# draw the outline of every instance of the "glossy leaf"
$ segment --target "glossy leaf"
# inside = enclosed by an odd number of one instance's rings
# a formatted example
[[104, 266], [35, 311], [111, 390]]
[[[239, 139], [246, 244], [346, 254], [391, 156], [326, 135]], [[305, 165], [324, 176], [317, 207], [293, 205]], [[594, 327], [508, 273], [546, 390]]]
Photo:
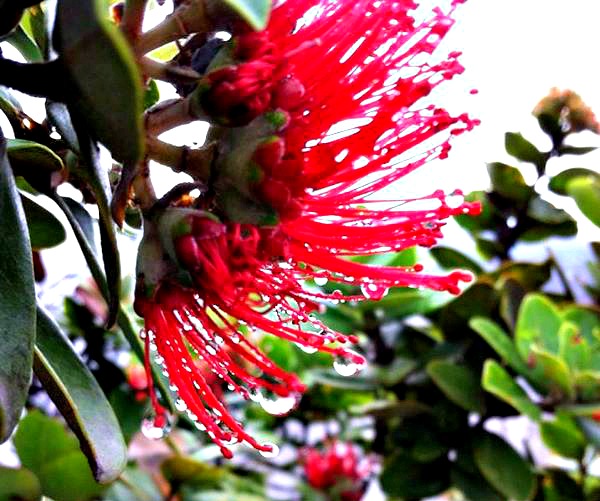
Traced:
[[521, 413], [526, 415], [537, 422], [541, 417], [541, 411], [529, 398], [525, 392], [504, 369], [495, 360], [487, 360], [484, 365], [482, 376], [482, 386], [487, 391], [511, 405]]
[[484, 399], [479, 382], [478, 377], [467, 367], [450, 362], [442, 361], [432, 361], [427, 366], [427, 372], [441, 391], [453, 402], [467, 410], [477, 412], [481, 414], [484, 412]]
[[14, 444], [22, 465], [34, 473], [40, 481], [43, 495], [63, 501], [86, 501], [98, 495], [103, 491], [103, 487], [95, 482], [88, 464], [78, 445], [76, 438], [67, 432], [59, 422], [44, 415], [38, 411], [32, 411], [20, 423], [14, 437]]
[[578, 177], [568, 182], [567, 187], [567, 193], [574, 199], [582, 213], [593, 223], [600, 228], [600, 177], [586, 176], [588, 177]]
[[66, 234], [65, 230], [61, 223], [53, 214], [26, 195], [22, 194], [21, 199], [27, 222], [32, 249], [37, 250], [57, 246], [65, 240]]
[[63, 169], [63, 162], [54, 152], [47, 147], [38, 143], [30, 141], [17, 139], [9, 139], [7, 142], [7, 153], [10, 163], [16, 174], [24, 177], [30, 185], [34, 187], [37, 191], [46, 192], [49, 190], [52, 183], [52, 176]]
[[505, 134], [505, 148], [508, 153], [518, 159], [526, 162], [530, 162], [536, 165], [543, 165], [545, 159], [545, 155], [539, 151], [536, 147], [519, 133], [509, 132]]
[[499, 437], [490, 433], [482, 432], [473, 440], [473, 450], [475, 462], [480, 471], [492, 486], [508, 498], [515, 501], [526, 501], [532, 499], [536, 489], [536, 479], [531, 467], [509, 444]]
[[73, 127], [72, 121], [67, 107], [65, 104], [47, 100], [45, 105], [47, 115], [50, 122], [55, 127], [62, 138], [67, 144], [72, 151], [76, 152], [80, 151], [77, 135]]
[[38, 309], [38, 322], [34, 369], [45, 388], [79, 439], [81, 448], [87, 457], [96, 479], [103, 483], [115, 480], [124, 468], [126, 463], [126, 448], [118, 422], [111, 407], [97, 382], [75, 352], [69, 340], [43, 310]]
[[269, 17], [271, 6], [271, 0], [222, 0], [228, 5], [246, 21], [254, 30], [258, 31], [262, 30], [266, 27]]
[[560, 455], [566, 457], [580, 460], [585, 452], [586, 441], [583, 434], [572, 418], [564, 415], [559, 415], [554, 421], [545, 421], [540, 424], [540, 434], [545, 445]]
[[134, 57], [124, 37], [116, 25], [107, 20], [107, 13], [102, 11], [102, 2], [98, 0], [83, 2], [76, 0], [62, 0], [58, 6], [54, 42], [67, 72], [79, 91], [72, 101], [73, 108], [95, 137], [107, 147], [117, 159], [123, 162], [133, 164], [142, 158], [144, 149], [142, 116], [143, 104], [141, 80]]
[[24, 468], [14, 469], [0, 466], [0, 500], [13, 500], [17, 499], [21, 501], [38, 501], [41, 497], [41, 490], [39, 482], [36, 476], [30, 471]]
[[600, 174], [589, 169], [583, 168], [571, 168], [563, 171], [551, 178], [549, 182], [548, 188], [556, 193], [563, 195], [567, 195], [567, 184], [573, 179], [581, 177], [588, 177], [588, 176], [600, 178]]
[[25, 404], [32, 374], [33, 346], [35, 335], [35, 295], [31, 251], [25, 216], [6, 154], [6, 143], [0, 130], [0, 226], [3, 232], [3, 240], [0, 249], [0, 428], [0, 443], [9, 437], [17, 423]]

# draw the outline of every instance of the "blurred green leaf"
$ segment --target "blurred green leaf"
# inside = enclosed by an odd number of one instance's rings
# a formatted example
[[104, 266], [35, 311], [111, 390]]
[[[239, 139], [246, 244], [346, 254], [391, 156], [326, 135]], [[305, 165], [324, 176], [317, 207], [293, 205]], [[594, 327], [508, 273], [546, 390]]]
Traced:
[[225, 0], [223, 1], [245, 20], [254, 30], [258, 31], [263, 30], [266, 26], [268, 21], [271, 8], [271, 0]]
[[31, 245], [33, 250], [39, 250], [56, 246], [63, 242], [66, 238], [66, 232], [60, 221], [50, 212], [25, 194], [21, 194], [21, 200], [28, 226]]
[[218, 488], [225, 479], [227, 475], [227, 470], [184, 456], [172, 456], [161, 463], [161, 471], [166, 479], [174, 486], [178, 486], [182, 484], [199, 487], [205, 490]]
[[68, 197], [63, 197], [63, 202], [67, 205], [79, 224], [88, 242], [94, 251], [97, 252], [96, 247], [96, 242], [94, 230], [95, 223], [88, 211], [83, 206], [83, 205]]
[[465, 366], [449, 362], [438, 360], [434, 360], [427, 365], [427, 372], [439, 389], [453, 402], [467, 410], [483, 414], [484, 410], [484, 398], [477, 375], [472, 370]]
[[158, 86], [155, 80], [151, 79], [147, 82], [147, 86], [144, 92], [144, 109], [148, 109], [158, 102], [160, 98], [160, 94]]
[[59, 422], [45, 416], [38, 411], [32, 411], [21, 421], [14, 437], [14, 443], [22, 465], [32, 471], [39, 479], [42, 489], [42, 493], [46, 496], [63, 501], [86, 501], [98, 495], [103, 491], [103, 487], [94, 481], [91, 470], [84, 456], [79, 449], [77, 439], [68, 433]]
[[563, 171], [550, 179], [548, 187], [552, 191], [561, 195], [567, 195], [567, 185], [572, 180], [581, 177], [596, 177], [600, 178], [600, 174], [589, 169], [583, 168], [571, 168]]
[[79, 90], [79, 94], [72, 97], [73, 108], [95, 137], [106, 146], [118, 160], [132, 165], [143, 157], [144, 141], [142, 120], [143, 100], [140, 75], [134, 57], [128, 44], [118, 27], [107, 19], [108, 12], [103, 12], [101, 1], [97, 0], [82, 3], [78, 0], [62, 0], [58, 5], [54, 42], [67, 72]]
[[7, 142], [7, 154], [11, 165], [16, 175], [23, 176], [37, 191], [46, 192], [50, 189], [53, 174], [60, 172], [63, 168], [63, 162], [54, 152], [45, 146], [31, 141], [16, 139], [9, 139]]
[[521, 202], [525, 201], [533, 194], [533, 189], [527, 185], [521, 173], [517, 168], [498, 162], [494, 162], [487, 165], [488, 170], [494, 190], [507, 198]]
[[577, 232], [577, 223], [572, 220], [561, 222], [563, 223], [551, 224], [545, 223], [536, 225], [529, 228], [520, 235], [520, 240], [524, 242], [539, 242], [555, 236], [560, 237], [567, 237], [575, 235]]
[[561, 209], [556, 208], [555, 206], [538, 196], [534, 196], [530, 201], [528, 206], [527, 213], [528, 216], [540, 222], [547, 224], [555, 225], [570, 221], [572, 221], [572, 219], [568, 213]]
[[466, 230], [472, 233], [486, 229], [493, 229], [496, 225], [497, 217], [493, 206], [490, 202], [487, 193], [484, 191], [473, 191], [465, 196], [465, 200], [469, 202], [478, 202], [481, 206], [482, 210], [479, 216], [475, 217], [466, 215], [458, 215], [454, 218], [457, 223]]
[[540, 425], [540, 433], [544, 444], [555, 452], [564, 457], [580, 460], [584, 454], [586, 444], [584, 436], [573, 419], [565, 415], [559, 415], [552, 421], [543, 421]]
[[468, 501], [503, 501], [503, 499], [497, 491], [479, 474], [474, 474], [470, 472], [466, 472], [458, 467], [453, 467], [451, 471], [451, 478], [452, 484], [460, 490], [466, 497]]
[[26, 501], [38, 501], [41, 497], [41, 490], [39, 482], [36, 476], [30, 471], [24, 468], [17, 469], [7, 468], [0, 466], [0, 500], [7, 501], [13, 500]]
[[441, 460], [431, 463], [420, 463], [413, 460], [405, 452], [397, 452], [387, 459], [381, 477], [381, 484], [384, 491], [390, 496], [395, 496], [412, 499], [433, 496], [445, 490], [449, 485], [449, 470], [447, 461]]
[[97, 382], [75, 352], [69, 341], [49, 316], [42, 310], [38, 308], [37, 323], [37, 333], [34, 368], [36, 375], [79, 439], [81, 448], [86, 455], [98, 482], [106, 483], [115, 480], [124, 468], [126, 463], [126, 448], [118, 422], [111, 407]]
[[146, 412], [146, 402], [140, 402], [136, 399], [133, 391], [126, 391], [123, 389], [117, 388], [110, 394], [109, 399], [110, 404], [119, 422], [125, 441], [129, 442], [134, 435], [140, 430], [140, 425]]
[[542, 166], [545, 161], [545, 155], [541, 152], [530, 142], [519, 133], [506, 132], [505, 137], [505, 147], [507, 152], [512, 156], [522, 161], [533, 163], [537, 166]]
[[39, 5], [35, 5], [29, 8], [25, 11], [21, 20], [21, 25], [23, 29], [27, 34], [35, 43], [39, 49], [42, 55], [46, 53], [47, 48], [46, 25], [46, 19], [45, 8], [43, 4]]
[[35, 42], [30, 37], [23, 29], [21, 26], [19, 26], [3, 40], [9, 43], [18, 50], [21, 55], [29, 62], [35, 63], [43, 61], [43, 56]]
[[483, 272], [481, 266], [467, 256], [453, 249], [447, 247], [439, 246], [430, 250], [430, 253], [436, 261], [441, 266], [446, 269], [455, 269], [457, 268], [470, 270], [477, 275]]
[[474, 459], [483, 476], [489, 481], [492, 486], [508, 498], [517, 501], [526, 501], [532, 499], [536, 490], [536, 478], [529, 463], [522, 458], [511, 446], [498, 436], [487, 432], [480, 432], [473, 441]]
[[50, 122], [52, 124], [71, 150], [76, 153], [80, 153], [80, 149], [77, 134], [74, 129], [69, 110], [65, 104], [46, 100], [45, 106], [47, 115]]
[[32, 375], [33, 347], [35, 336], [35, 294], [30, 243], [24, 213], [9, 163], [6, 156], [6, 143], [0, 129], [0, 227], [4, 233], [0, 254], [0, 329], [0, 443], [6, 440], [11, 434], [19, 419], [25, 404]]
[[408, 288], [393, 288], [385, 297], [378, 301], [364, 301], [357, 304], [357, 308], [363, 312], [379, 310], [384, 313], [385, 317], [392, 318], [397, 318], [414, 314], [424, 314], [433, 311], [450, 302], [455, 298], [452, 294], [441, 292], [426, 290], [420, 290]]
[[558, 334], [559, 340], [559, 355], [567, 364], [571, 371], [584, 371], [591, 368], [591, 363], [592, 351], [587, 341], [582, 335], [577, 325], [570, 322], [563, 322], [560, 327]]
[[585, 177], [578, 177], [573, 179], [568, 182], [566, 188], [568, 195], [572, 197], [581, 211], [591, 222], [600, 228], [600, 176], [587, 176]]
[[106, 492], [104, 499], [107, 501], [164, 501], [164, 498], [149, 473], [140, 470], [140, 469], [129, 468], [124, 471], [119, 480], [112, 484]]
[[529, 398], [525, 392], [504, 369], [495, 360], [486, 360], [482, 375], [482, 386], [487, 391], [506, 402], [523, 414], [526, 415], [537, 422], [541, 417], [541, 411]]
[[540, 370], [546, 379], [545, 385], [549, 388], [551, 392], [556, 393], [560, 392], [565, 397], [571, 399], [575, 398], [575, 390], [572, 376], [565, 361], [555, 354], [542, 349], [534, 345], [531, 348], [530, 356], [531, 364], [536, 370]]
[[562, 155], [568, 154], [575, 155], [583, 155], [589, 153], [598, 149], [597, 147], [578, 147], [574, 146], [562, 145], [559, 149], [559, 154]]
[[558, 331], [560, 327], [561, 321], [560, 315], [558, 310], [551, 301], [541, 294], [528, 294], [522, 302], [515, 331], [515, 342], [518, 350], [521, 356], [525, 361], [528, 358], [532, 345], [535, 344], [545, 349], [551, 353], [558, 353], [559, 346], [558, 337]]

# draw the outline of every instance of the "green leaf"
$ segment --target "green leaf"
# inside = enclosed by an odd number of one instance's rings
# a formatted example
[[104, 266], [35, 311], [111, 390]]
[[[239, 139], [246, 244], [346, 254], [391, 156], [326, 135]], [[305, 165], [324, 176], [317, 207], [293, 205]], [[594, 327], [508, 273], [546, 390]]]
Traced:
[[472, 233], [480, 231], [484, 229], [493, 229], [497, 223], [497, 218], [493, 207], [489, 200], [488, 195], [485, 191], [474, 191], [465, 196], [465, 200], [471, 202], [479, 202], [482, 208], [481, 214], [476, 217], [464, 215], [458, 215], [453, 219], [462, 227]]
[[483, 475], [492, 486], [509, 499], [517, 501], [526, 501], [532, 499], [536, 489], [536, 479], [531, 467], [511, 446], [498, 436], [487, 432], [480, 432], [473, 441], [473, 451], [475, 463]]
[[54, 173], [60, 172], [63, 168], [63, 162], [54, 152], [47, 147], [38, 143], [30, 141], [17, 139], [9, 139], [7, 142], [7, 154], [11, 165], [16, 175], [22, 176], [37, 190], [43, 192], [47, 192], [52, 183], [52, 177]]
[[25, 59], [30, 62], [41, 62], [43, 59], [42, 54], [36, 44], [28, 35], [20, 25], [8, 36], [3, 40], [6, 41], [16, 48]]
[[142, 119], [143, 103], [141, 80], [134, 57], [124, 37], [116, 25], [108, 20], [99, 0], [93, 0], [82, 3], [78, 0], [62, 0], [58, 6], [54, 41], [67, 72], [79, 91], [78, 95], [73, 96], [73, 108], [95, 137], [109, 149], [115, 158], [130, 165], [142, 159], [144, 148], [144, 140]]
[[575, 391], [573, 378], [565, 361], [558, 356], [542, 349], [536, 346], [532, 346], [531, 351], [531, 362], [535, 369], [541, 371], [546, 379], [545, 386], [555, 393], [559, 391], [563, 396], [571, 399], [575, 397]]
[[600, 176], [587, 176], [574, 178], [568, 182], [566, 188], [568, 195], [572, 197], [581, 211], [591, 222], [600, 228]]
[[161, 494], [159, 489], [154, 482], [150, 474], [137, 469], [129, 468], [121, 476], [122, 482], [116, 482], [106, 491], [105, 499], [109, 501], [164, 501], [164, 497]]
[[446, 247], [439, 246], [430, 250], [430, 253], [436, 261], [441, 266], [446, 269], [454, 269], [458, 268], [470, 270], [477, 275], [483, 272], [481, 266], [465, 255], [453, 249]]
[[521, 161], [530, 162], [538, 166], [543, 166], [545, 159], [545, 155], [541, 152], [530, 142], [519, 133], [509, 132], [505, 134], [505, 148], [508, 153]]
[[500, 495], [480, 474], [476, 473], [466, 472], [459, 468], [453, 467], [451, 471], [451, 478], [452, 484], [460, 490], [466, 497], [470, 501], [504, 501]]
[[594, 151], [598, 149], [597, 147], [586, 147], [566, 146], [564, 145], [559, 148], [560, 155], [570, 154], [573, 155], [583, 155]]
[[58, 219], [50, 212], [25, 194], [21, 194], [21, 200], [27, 221], [32, 249], [37, 250], [56, 246], [63, 242], [66, 238], [66, 233], [64, 228]]
[[3, 232], [3, 241], [0, 247], [0, 342], [0, 442], [5, 441], [11, 434], [19, 419], [26, 400], [32, 374], [31, 368], [33, 360], [33, 345], [35, 337], [35, 295], [31, 251], [25, 216], [6, 154], [6, 143], [0, 129], [0, 226]]
[[96, 246], [94, 229], [95, 223], [89, 212], [78, 202], [68, 197], [62, 197], [63, 201], [69, 208], [71, 212], [76, 219], [85, 236], [87, 241], [94, 251], [96, 251]]
[[[102, 254], [107, 281], [106, 285], [107, 301], [109, 305], [109, 317], [107, 322], [109, 326], [113, 324], [117, 313], [120, 297], [121, 270], [119, 252], [109, 201], [111, 193], [107, 172], [100, 163], [99, 152], [96, 146], [76, 122], [76, 130], [84, 164], [70, 169], [72, 175], [77, 176], [89, 186], [96, 199], [99, 215], [99, 224]], [[102, 288], [102, 284], [97, 284]]]
[[533, 189], [527, 185], [521, 173], [517, 168], [498, 162], [488, 164], [488, 170], [494, 190], [509, 199], [524, 202], [532, 195]]
[[23, 29], [39, 48], [41, 54], [46, 54], [48, 42], [47, 40], [45, 7], [42, 5], [34, 5], [26, 10], [21, 20], [21, 25]]
[[537, 422], [541, 417], [541, 411], [529, 398], [525, 392], [504, 369], [495, 360], [487, 360], [484, 365], [482, 376], [482, 386], [487, 391], [511, 405], [521, 413]]
[[268, 21], [271, 8], [271, 0], [222, 0], [246, 21], [254, 30], [259, 31], [263, 30], [266, 26]]
[[59, 422], [43, 415], [38, 411], [32, 411], [20, 423], [14, 437], [14, 444], [21, 462], [24, 467], [32, 471], [38, 478], [44, 495], [62, 501], [86, 501], [102, 493], [103, 487], [95, 482], [85, 457], [79, 449], [76, 438], [67, 432]]
[[582, 335], [577, 325], [570, 322], [563, 322], [560, 327], [558, 334], [559, 340], [559, 352], [560, 356], [567, 364], [571, 371], [575, 372], [580, 371], [585, 371], [591, 368], [592, 351], [587, 341]]
[[144, 92], [144, 109], [147, 109], [151, 107], [155, 104], [160, 100], [160, 94], [158, 86], [155, 80], [151, 79], [147, 82], [147, 86]]
[[528, 368], [516, 349], [512, 340], [497, 324], [487, 318], [479, 317], [475, 317], [470, 320], [469, 325], [473, 330], [483, 337], [486, 341], [513, 369], [522, 374], [528, 374]]
[[532, 343], [544, 348], [551, 353], [558, 353], [559, 345], [558, 336], [558, 332], [561, 322], [560, 314], [558, 310], [551, 301], [541, 294], [530, 294], [526, 296], [521, 305], [515, 331], [515, 342], [518, 350], [522, 358], [526, 360], [529, 355]]
[[553, 225], [557, 225], [568, 221], [572, 221], [572, 219], [568, 213], [561, 209], [557, 208], [537, 195], [530, 200], [527, 211], [528, 216], [542, 223]]
[[450, 362], [435, 360], [428, 364], [426, 368], [427, 372], [439, 389], [453, 402], [467, 410], [483, 414], [484, 410], [484, 397], [479, 382], [478, 378], [469, 368]]
[[583, 434], [573, 419], [565, 415], [558, 415], [554, 421], [545, 421], [540, 424], [540, 429], [541, 437], [546, 446], [561, 456], [580, 460], [585, 452], [586, 442]]
[[377, 301], [365, 301], [357, 303], [357, 308], [364, 312], [378, 310], [384, 311], [386, 317], [391, 318], [396, 318], [418, 313], [423, 314], [433, 311], [445, 305], [455, 299], [453, 295], [448, 293], [426, 290], [417, 290], [409, 288], [392, 289], [383, 299]]
[[443, 491], [449, 486], [448, 465], [444, 459], [431, 463], [420, 463], [415, 461], [403, 452], [399, 452], [389, 457], [381, 475], [381, 486], [388, 495], [405, 498], [416, 499], [433, 496]]
[[36, 375], [79, 439], [81, 448], [87, 457], [95, 477], [101, 484], [115, 480], [124, 468], [126, 463], [126, 448], [118, 422], [111, 407], [97, 382], [77, 355], [68, 339], [42, 309], [38, 309], [38, 324], [34, 367]]
[[571, 168], [563, 171], [551, 178], [548, 186], [550, 190], [561, 195], [567, 195], [567, 184], [572, 180], [581, 177], [596, 177], [600, 178], [600, 174], [589, 169], [583, 168]]
[[0, 466], [0, 500], [12, 500], [17, 499], [21, 501], [38, 501], [41, 497], [41, 490], [39, 482], [36, 476], [30, 471], [24, 468], [16, 469], [7, 468]]

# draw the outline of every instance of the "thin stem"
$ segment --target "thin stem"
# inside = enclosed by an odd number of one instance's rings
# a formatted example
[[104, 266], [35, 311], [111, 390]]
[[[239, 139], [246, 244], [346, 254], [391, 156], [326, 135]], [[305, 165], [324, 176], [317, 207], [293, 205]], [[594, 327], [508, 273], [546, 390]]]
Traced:
[[550, 250], [550, 254], [552, 261], [554, 267], [557, 272], [559, 278], [562, 283], [565, 290], [565, 298], [570, 301], [573, 301], [575, 296], [564, 271], [557, 260], [555, 254]]
[[145, 125], [147, 133], [152, 136], [157, 136], [164, 132], [179, 126], [184, 125], [203, 118], [202, 117], [194, 116], [191, 109], [189, 98], [183, 98], [181, 99], [175, 99], [162, 102], [148, 110], [145, 114]]
[[210, 178], [211, 167], [215, 154], [215, 144], [211, 143], [201, 148], [193, 149], [186, 146], [178, 147], [162, 141], [154, 137], [147, 137], [147, 153], [148, 157], [163, 165], [170, 167], [174, 172], [184, 172], [190, 175], [197, 181], [208, 183]]
[[132, 184], [136, 199], [142, 211], [148, 210], [156, 203], [157, 199], [154, 188], [151, 181], [148, 162], [144, 161], [142, 165], [140, 165], [136, 176], [133, 181]]
[[211, 31], [211, 24], [207, 17], [204, 0], [190, 0], [176, 9], [174, 12], [155, 27], [147, 32], [140, 35], [135, 45], [135, 53], [142, 55], [169, 43], [187, 36], [194, 33]]
[[126, 0], [125, 7], [121, 27], [126, 37], [134, 44], [141, 34], [145, 11], [146, 9], [147, 0]]
[[171, 83], [188, 85], [197, 83], [200, 79], [201, 75], [192, 69], [159, 62], [148, 57], [141, 57], [138, 63], [143, 74], [154, 79], [165, 81]]

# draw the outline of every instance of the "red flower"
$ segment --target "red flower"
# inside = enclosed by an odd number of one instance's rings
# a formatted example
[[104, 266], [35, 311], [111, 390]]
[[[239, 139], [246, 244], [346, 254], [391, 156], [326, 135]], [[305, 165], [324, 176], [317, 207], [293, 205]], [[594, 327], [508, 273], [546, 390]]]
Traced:
[[[337, 365], [344, 374], [354, 373], [365, 363], [362, 357], [342, 346], [358, 339], [334, 333], [312, 316], [322, 302], [382, 297], [390, 286], [425, 287], [459, 293], [458, 282], [470, 280], [470, 274], [456, 271], [446, 276], [423, 275], [421, 265], [408, 268], [362, 265], [347, 257], [392, 252], [417, 245], [432, 246], [441, 235], [443, 220], [453, 215], [479, 212], [479, 205], [466, 203], [457, 192], [451, 198], [438, 191], [424, 197], [390, 201], [380, 192], [431, 159], [447, 156], [450, 137], [470, 129], [476, 123], [465, 115], [455, 117], [437, 107], [418, 104], [435, 86], [462, 71], [454, 52], [446, 61], [430, 65], [420, 59], [433, 51], [453, 21], [438, 8], [428, 20], [417, 23], [408, 12], [417, 6], [413, 1], [346, 0], [288, 1], [278, 3], [266, 32], [235, 37], [233, 43], [236, 60], [244, 62], [207, 77], [224, 84], [211, 88], [213, 109], [231, 114], [229, 124], [254, 118], [248, 126], [229, 129], [222, 138], [211, 185], [216, 200], [211, 213], [170, 207], [145, 225], [145, 235], [140, 252], [136, 309], [145, 319], [148, 375], [152, 348], [179, 395], [179, 404], [230, 458], [229, 441], [245, 441], [260, 451], [271, 452], [273, 445], [260, 444], [247, 433], [212, 390], [194, 362], [199, 358], [235, 392], [258, 401], [271, 412], [282, 413], [293, 407], [304, 387], [297, 377], [278, 368], [251, 343], [254, 329], [293, 341], [308, 350], [320, 350], [345, 360]], [[310, 278], [360, 285], [363, 294], [344, 296], [339, 292], [328, 294], [307, 290], [302, 283]], [[158, 421], [164, 421], [164, 411], [151, 390]]]
[[371, 474], [374, 466], [373, 462], [367, 458], [361, 458], [356, 448], [350, 443], [343, 443], [333, 442], [329, 447], [322, 451], [314, 448], [306, 448], [302, 460], [304, 467], [304, 473], [310, 486], [316, 489], [324, 491], [335, 491], [339, 493], [339, 498], [343, 501], [358, 501], [364, 493], [366, 485], [366, 481]]

